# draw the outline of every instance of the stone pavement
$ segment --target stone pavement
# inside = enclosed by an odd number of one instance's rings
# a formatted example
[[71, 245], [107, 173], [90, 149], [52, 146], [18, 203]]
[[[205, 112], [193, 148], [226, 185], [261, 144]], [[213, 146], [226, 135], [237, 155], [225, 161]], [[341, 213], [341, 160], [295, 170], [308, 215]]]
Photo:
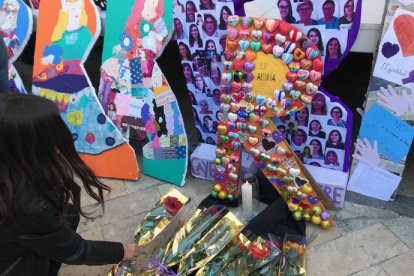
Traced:
[[[320, 276], [329, 275], [356, 275], [360, 276], [375, 275], [392, 275], [401, 276], [414, 274], [414, 210], [414, 199], [402, 196], [397, 197], [396, 201], [386, 203], [368, 199], [351, 193], [347, 193], [348, 198], [342, 210], [331, 212], [337, 226], [328, 230], [324, 230], [311, 224], [307, 225], [308, 252], [307, 257], [307, 271], [309, 276], [314, 275]], [[82, 218], [78, 232], [86, 239], [128, 242], [133, 239], [133, 233], [136, 227], [155, 203], [172, 185], [145, 175], [137, 181], [109, 180], [102, 180], [111, 187], [112, 191], [106, 195], [106, 202], [104, 215], [93, 220]], [[191, 197], [196, 207], [211, 191], [212, 182], [195, 178], [188, 173], [185, 187], [177, 187], [182, 193]], [[98, 267], [90, 266], [77, 266], [63, 265], [59, 275], [63, 276], [70, 275], [106, 275], [112, 265]], [[99, 212], [93, 205], [93, 201], [84, 193], [82, 199], [82, 204], [87, 210]]]

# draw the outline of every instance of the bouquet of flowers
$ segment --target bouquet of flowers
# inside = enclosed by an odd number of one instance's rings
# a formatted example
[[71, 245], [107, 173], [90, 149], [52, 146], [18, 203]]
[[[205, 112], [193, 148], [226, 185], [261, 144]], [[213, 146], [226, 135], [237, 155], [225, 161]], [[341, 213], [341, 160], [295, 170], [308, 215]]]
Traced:
[[[242, 256], [246, 256], [246, 251], [249, 246], [251, 242], [244, 234], [241, 233], [235, 237], [224, 249], [202, 268], [197, 272], [196, 276], [212, 276], [219, 275], [225, 269], [227, 265], [234, 263], [235, 265], [234, 269], [238, 269], [241, 265], [239, 260], [247, 260], [244, 258], [239, 258]], [[245, 261], [244, 264], [246, 269], [243, 271], [247, 271], [247, 264]], [[238, 275], [243, 275], [241, 274], [235, 274]]]
[[199, 269], [204, 266], [218, 254], [234, 237], [240, 233], [244, 226], [236, 217], [233, 213], [229, 212], [221, 219], [217, 222], [215, 226], [208, 231], [191, 249], [180, 262], [178, 269], [178, 275], [187, 275]]
[[279, 275], [284, 276], [297, 276], [295, 275], [305, 276], [306, 274], [305, 264], [306, 254], [306, 240], [304, 236], [296, 235], [292, 235], [286, 234], [283, 244], [283, 255], [284, 261], [280, 265], [279, 271]]
[[165, 248], [160, 249], [156, 257], [162, 263], [167, 266], [170, 267], [177, 264], [206, 233], [215, 226], [217, 222], [224, 217], [229, 210], [221, 206], [212, 206], [203, 210], [198, 209], [187, 223], [181, 228], [178, 231], [166, 246]]
[[[176, 189], [172, 188], [163, 196], [160, 199], [146, 216], [137, 228], [134, 235], [134, 242], [140, 246], [147, 245], [165, 229], [172, 219], [189, 201], [189, 199], [183, 195]], [[115, 276], [138, 275], [137, 270], [137, 265], [135, 261], [127, 261], [114, 266], [108, 276]]]

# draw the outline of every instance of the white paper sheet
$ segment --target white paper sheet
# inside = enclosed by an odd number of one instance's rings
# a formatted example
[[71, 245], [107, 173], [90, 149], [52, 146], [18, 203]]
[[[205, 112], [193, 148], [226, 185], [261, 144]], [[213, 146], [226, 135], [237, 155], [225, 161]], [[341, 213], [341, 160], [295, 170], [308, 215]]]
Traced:
[[348, 190], [362, 194], [371, 197], [380, 199], [385, 201], [389, 200], [401, 181], [401, 177], [387, 171], [378, 167], [374, 167], [364, 164], [360, 162], [352, 175], [348, 184]]

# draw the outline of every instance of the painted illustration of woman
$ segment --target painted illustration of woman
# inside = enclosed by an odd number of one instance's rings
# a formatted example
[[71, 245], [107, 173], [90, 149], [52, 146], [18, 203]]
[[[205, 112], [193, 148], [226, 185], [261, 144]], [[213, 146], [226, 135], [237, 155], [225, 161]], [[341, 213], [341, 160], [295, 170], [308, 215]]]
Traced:
[[[33, 93], [50, 99], [56, 102], [60, 109], [61, 113], [73, 135], [77, 151], [81, 153], [92, 154], [99, 154], [126, 143], [126, 141], [111, 122], [110, 118], [106, 117], [93, 89], [90, 85], [82, 64], [94, 38], [96, 32], [92, 33], [88, 26], [93, 20], [97, 20], [96, 11], [88, 16], [85, 6], [88, 0], [61, 0], [58, 12], [48, 9], [50, 13], [54, 12], [58, 13], [58, 18], [50, 37], [50, 43], [40, 50], [43, 57], [35, 63], [35, 67], [47, 66], [44, 70], [40, 70], [33, 78]], [[44, 18], [39, 18], [40, 25], [45, 23]], [[41, 9], [40, 17], [44, 16]]]
[[0, 9], [0, 33], [7, 47], [9, 59], [11, 59], [14, 55], [20, 48], [20, 43], [18, 38], [15, 32], [17, 25], [18, 13], [20, 6], [17, 0], [4, 0], [3, 5]]

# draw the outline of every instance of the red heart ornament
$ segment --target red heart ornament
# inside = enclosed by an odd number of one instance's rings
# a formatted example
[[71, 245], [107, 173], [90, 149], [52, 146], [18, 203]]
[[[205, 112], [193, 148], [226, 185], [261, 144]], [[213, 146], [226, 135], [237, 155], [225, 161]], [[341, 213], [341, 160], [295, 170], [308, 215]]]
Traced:
[[406, 14], [402, 14], [397, 17], [394, 21], [393, 27], [402, 51], [403, 57], [406, 57], [414, 55], [414, 18], [410, 15]]
[[232, 91], [236, 91], [234, 92], [240, 91], [242, 86], [241, 83], [237, 82], [232, 82], [231, 85]]
[[241, 91], [241, 92], [232, 93], [231, 95], [231, 99], [235, 102], [238, 103], [243, 99], [244, 99], [245, 95], [245, 92]]
[[292, 28], [292, 26], [288, 23], [284, 21], [280, 21], [279, 28], [279, 32], [284, 35], [287, 35], [289, 33]]
[[314, 59], [312, 63], [312, 65], [313, 69], [317, 71], [321, 71], [323, 69], [324, 65], [324, 63], [319, 59]]
[[244, 65], [244, 61], [239, 60], [235, 60], [233, 63], [233, 68], [234, 66], [235, 70], [240, 71], [242, 70]]
[[297, 74], [297, 73], [289, 71], [286, 75], [286, 79], [290, 82], [292, 83], [296, 81], [298, 77]]

